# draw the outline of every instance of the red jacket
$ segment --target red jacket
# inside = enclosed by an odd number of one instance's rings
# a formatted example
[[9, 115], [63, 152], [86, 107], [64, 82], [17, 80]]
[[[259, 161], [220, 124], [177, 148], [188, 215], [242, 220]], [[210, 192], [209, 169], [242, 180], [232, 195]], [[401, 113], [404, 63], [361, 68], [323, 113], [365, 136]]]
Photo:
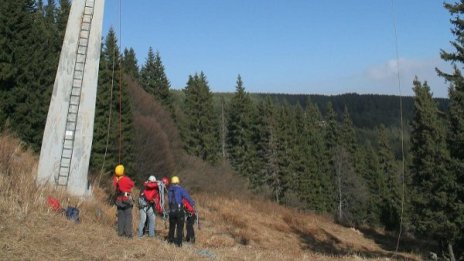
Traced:
[[156, 200], [157, 198], [159, 201], [159, 190], [157, 182], [152, 182], [146, 181], [144, 184], [144, 190], [143, 192], [147, 201], [151, 203], [153, 202], [158, 203]]
[[118, 195], [117, 200], [123, 200], [123, 201], [128, 199], [128, 195], [126, 194], [130, 194], [132, 189], [134, 186], [134, 182], [127, 176], [123, 176], [121, 177], [114, 177], [113, 180], [113, 184], [115, 188]]

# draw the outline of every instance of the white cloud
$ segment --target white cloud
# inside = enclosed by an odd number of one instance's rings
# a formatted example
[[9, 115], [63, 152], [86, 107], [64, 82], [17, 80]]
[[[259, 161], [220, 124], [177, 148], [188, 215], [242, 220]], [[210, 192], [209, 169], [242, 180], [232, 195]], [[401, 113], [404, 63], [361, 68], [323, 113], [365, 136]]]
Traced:
[[399, 67], [400, 79], [403, 95], [413, 95], [412, 89], [412, 81], [416, 75], [420, 81], [427, 81], [435, 97], [447, 97], [447, 85], [444, 81], [444, 79], [438, 76], [435, 70], [437, 67], [446, 71], [451, 71], [451, 66], [443, 61], [439, 58], [421, 59], [414, 59], [400, 58], [399, 60], [393, 59], [381, 64], [369, 66], [363, 74], [367, 84], [377, 89], [382, 89], [387, 87], [398, 86], [398, 76], [397, 72]]

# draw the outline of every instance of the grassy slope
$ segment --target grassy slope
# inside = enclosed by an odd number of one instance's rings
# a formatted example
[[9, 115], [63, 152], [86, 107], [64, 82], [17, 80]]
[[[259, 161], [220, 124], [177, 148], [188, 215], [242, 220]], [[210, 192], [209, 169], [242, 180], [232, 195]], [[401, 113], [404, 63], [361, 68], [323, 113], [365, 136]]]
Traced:
[[[68, 260], [151, 259], [155, 257], [170, 260], [360, 260], [365, 259], [384, 260], [392, 257], [392, 252], [388, 252], [356, 230], [335, 225], [330, 219], [313, 214], [303, 214], [270, 202], [253, 199], [242, 201], [226, 196], [214, 196], [202, 193], [196, 193], [192, 196], [197, 200], [201, 219], [201, 230], [197, 230], [197, 245], [186, 245], [182, 248], [175, 247], [164, 242], [163, 237], [168, 233], [161, 219], [157, 219], [157, 238], [153, 239], [146, 238], [133, 240], [119, 238], [115, 231], [115, 208], [105, 203], [106, 194], [99, 188], [94, 189], [94, 197], [80, 204], [82, 224], [75, 224], [67, 220], [61, 215], [49, 210], [46, 203], [48, 194], [66, 202], [67, 197], [65, 193], [42, 187], [36, 188], [34, 181], [37, 164], [37, 156], [22, 150], [19, 142], [7, 134], [2, 134], [0, 141], [0, 260]], [[405, 259], [420, 260], [418, 256], [402, 253], [400, 258]], [[134, 209], [134, 229], [138, 222], [138, 214]], [[77, 199], [70, 198], [70, 204], [78, 204]]]

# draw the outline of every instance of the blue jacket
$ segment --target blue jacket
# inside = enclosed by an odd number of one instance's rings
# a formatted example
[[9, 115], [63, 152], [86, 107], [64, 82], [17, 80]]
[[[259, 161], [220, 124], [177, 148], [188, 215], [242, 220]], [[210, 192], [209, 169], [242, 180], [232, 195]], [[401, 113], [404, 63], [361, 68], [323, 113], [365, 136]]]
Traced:
[[174, 184], [169, 187], [168, 192], [169, 207], [170, 206], [182, 205], [182, 199], [186, 199], [192, 206], [195, 206], [195, 203], [191, 198], [187, 191], [179, 185], [178, 184]]

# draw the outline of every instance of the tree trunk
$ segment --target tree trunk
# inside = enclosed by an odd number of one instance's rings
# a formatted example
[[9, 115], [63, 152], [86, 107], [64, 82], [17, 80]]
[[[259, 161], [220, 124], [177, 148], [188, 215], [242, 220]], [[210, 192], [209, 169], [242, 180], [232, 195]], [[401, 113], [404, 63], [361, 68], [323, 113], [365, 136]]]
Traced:
[[450, 261], [456, 261], [453, 250], [453, 247], [451, 243], [449, 241], [448, 244], [448, 250], [450, 258]]

